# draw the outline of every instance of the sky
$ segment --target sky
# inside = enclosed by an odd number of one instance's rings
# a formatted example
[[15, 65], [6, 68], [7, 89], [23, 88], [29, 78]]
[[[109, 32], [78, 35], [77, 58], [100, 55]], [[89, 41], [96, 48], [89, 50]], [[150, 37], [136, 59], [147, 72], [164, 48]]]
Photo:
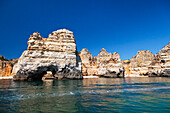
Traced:
[[8, 59], [16, 58], [20, 57], [23, 51], [27, 49], [27, 42], [30, 36], [34, 32], [39, 32], [42, 37], [47, 37], [50, 33], [59, 29], [65, 28], [69, 30], [73, 31], [75, 38], [78, 51], [80, 51], [84, 48], [87, 48], [92, 55], [96, 57], [102, 48], [104, 48], [110, 53], [118, 52], [122, 60], [130, 59], [137, 54], [137, 51], [144, 50], [149, 50], [156, 54], [164, 46], [168, 44], [170, 40], [170, 0], [0, 0], [0, 55], [2, 55]]

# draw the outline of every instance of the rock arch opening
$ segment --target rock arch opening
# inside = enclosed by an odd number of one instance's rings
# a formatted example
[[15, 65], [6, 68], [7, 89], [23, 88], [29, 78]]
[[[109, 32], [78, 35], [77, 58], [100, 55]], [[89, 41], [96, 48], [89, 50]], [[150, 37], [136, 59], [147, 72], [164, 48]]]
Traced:
[[54, 79], [55, 77], [55, 75], [57, 71], [57, 67], [55, 66], [50, 66], [45, 68], [44, 69], [44, 73], [41, 79], [42, 80]]

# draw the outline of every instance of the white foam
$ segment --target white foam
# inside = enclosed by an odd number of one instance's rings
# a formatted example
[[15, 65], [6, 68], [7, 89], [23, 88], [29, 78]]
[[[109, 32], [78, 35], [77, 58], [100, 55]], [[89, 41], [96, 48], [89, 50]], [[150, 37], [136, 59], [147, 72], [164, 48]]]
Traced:
[[81, 95], [96, 94], [101, 94], [116, 93], [131, 92], [146, 91], [150, 91], [164, 89], [170, 89], [170, 87], [157, 87], [153, 88], [147, 88], [131, 89], [115, 89], [111, 90], [99, 91], [93, 91], [95, 90], [87, 91], [78, 92], [76, 91], [72, 92], [68, 92], [60, 94], [56, 93], [48, 94], [50, 93], [38, 93], [34, 94], [36, 93], [25, 94], [21, 94], [7, 97], [0, 97], [0, 99], [11, 100], [20, 100], [31, 99], [36, 98], [51, 97], [55, 97], [69, 95]]
[[7, 77], [0, 77], [0, 79], [13, 79], [13, 77], [11, 76]]

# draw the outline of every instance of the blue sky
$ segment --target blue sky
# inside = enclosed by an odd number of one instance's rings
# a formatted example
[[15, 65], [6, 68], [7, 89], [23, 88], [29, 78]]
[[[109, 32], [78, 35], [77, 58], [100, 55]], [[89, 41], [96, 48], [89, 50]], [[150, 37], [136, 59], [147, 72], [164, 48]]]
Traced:
[[140, 50], [151, 50], [154, 54], [158, 52], [163, 46], [167, 45], [170, 40], [170, 0], [0, 0], [0, 55], [2, 55], [9, 59], [16, 58], [20, 57], [23, 51], [27, 49], [27, 42], [30, 35], [34, 32], [39, 32], [42, 37], [47, 37], [51, 32], [61, 28], [66, 28], [74, 32], [75, 37], [78, 50], [79, 51], [84, 48], [87, 48], [95, 57], [103, 47], [109, 52], [118, 52], [123, 60], [126, 59], [130, 59]]

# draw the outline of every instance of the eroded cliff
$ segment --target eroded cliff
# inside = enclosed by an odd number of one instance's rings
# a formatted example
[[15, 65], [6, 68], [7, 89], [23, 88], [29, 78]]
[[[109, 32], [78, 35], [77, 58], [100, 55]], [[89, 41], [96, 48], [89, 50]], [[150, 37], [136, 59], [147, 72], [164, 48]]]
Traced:
[[14, 67], [12, 73], [15, 81], [16, 80], [37, 80], [41, 79], [43, 75], [47, 74], [47, 72], [51, 71], [52, 75], [53, 76], [59, 79], [65, 78], [74, 79], [82, 79], [81, 70], [81, 63], [78, 59], [78, 53], [76, 47], [75, 39], [73, 34], [74, 33], [66, 29], [61, 29], [51, 33], [48, 38], [42, 38], [40, 34], [41, 33], [36, 32], [31, 35], [28, 42], [28, 46], [27, 50], [24, 51], [19, 59], [17, 64]]
[[101, 49], [100, 54], [99, 52], [98, 56], [93, 57], [91, 53], [86, 49], [82, 49], [82, 50], [79, 55], [80, 55], [82, 62], [82, 72], [84, 76], [92, 76], [94, 75], [104, 77], [121, 77], [125, 76], [122, 74], [124, 73], [123, 64], [122, 65], [121, 60], [119, 54], [115, 52], [115, 53], [112, 54], [107, 52], [105, 49]]
[[124, 66], [126, 71], [125, 72], [126, 75], [143, 75], [151, 77], [169, 77], [170, 75], [170, 43], [164, 47], [155, 55], [151, 52], [147, 50], [142, 51], [138, 51], [136, 56], [134, 56], [131, 60], [125, 61], [123, 63]]
[[124, 74], [129, 76], [127, 77], [133, 77], [130, 75], [136, 75], [140, 76], [141, 75], [153, 77], [153, 76], [164, 77], [170, 77], [170, 43], [164, 47], [155, 55], [150, 51], [146, 50], [138, 51], [136, 55], [132, 59], [128, 60], [121, 61], [120, 55], [117, 53], [109, 53], [103, 48], [97, 56], [93, 56], [87, 49], [82, 49], [78, 54], [77, 50], [74, 36], [72, 32], [66, 29], [61, 29], [51, 33], [48, 38], [43, 38], [38, 32], [34, 32], [30, 37], [28, 43], [28, 48], [22, 54], [17, 63], [16, 64], [17, 60], [8, 60], [1, 56], [0, 57], [0, 77], [6, 77], [11, 76], [11, 71], [15, 81], [16, 80], [39, 80], [46, 77], [53, 78], [62, 79], [66, 78], [71, 79], [83, 79], [82, 73], [85, 76], [92, 76], [94, 75], [102, 77], [124, 77]]
[[167, 45], [160, 50], [155, 56], [154, 60], [152, 60], [152, 62], [148, 68], [149, 68], [149, 76], [153, 76], [166, 77], [170, 77], [170, 43], [169, 41], [168, 45]]
[[154, 54], [150, 51], [146, 50], [142, 51], [138, 51], [136, 56], [133, 57], [130, 61], [129, 69], [130, 73], [131, 74], [144, 75], [148, 74], [148, 67], [149, 67], [151, 63], [154, 58]]
[[14, 59], [8, 60], [4, 57], [1, 55], [0, 56], [0, 77], [10, 77], [12, 72], [13, 65], [17, 62], [18, 59]]

